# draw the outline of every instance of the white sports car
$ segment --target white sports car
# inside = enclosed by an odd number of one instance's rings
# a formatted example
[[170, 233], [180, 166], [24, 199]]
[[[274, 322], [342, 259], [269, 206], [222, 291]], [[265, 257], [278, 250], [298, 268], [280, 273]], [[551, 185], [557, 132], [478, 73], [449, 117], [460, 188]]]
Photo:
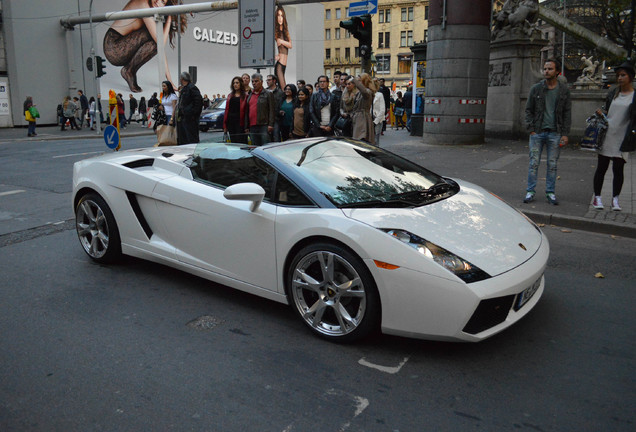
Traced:
[[291, 305], [303, 322], [317, 335], [333, 341], [353, 341], [380, 329], [385, 333], [426, 339], [480, 341], [512, 325], [535, 306], [544, 290], [544, 272], [550, 251], [547, 238], [535, 224], [496, 196], [473, 184], [442, 177], [387, 151], [356, 141], [334, 138], [311, 138], [257, 147], [220, 143], [142, 149], [111, 153], [75, 163], [73, 177], [73, 205], [80, 244], [93, 261], [110, 262], [124, 254], [162, 263], [247, 292]]

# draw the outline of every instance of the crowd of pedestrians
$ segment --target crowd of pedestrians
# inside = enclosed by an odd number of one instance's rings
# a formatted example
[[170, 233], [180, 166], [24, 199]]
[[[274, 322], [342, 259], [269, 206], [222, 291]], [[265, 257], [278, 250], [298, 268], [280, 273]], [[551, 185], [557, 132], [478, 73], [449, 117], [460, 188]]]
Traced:
[[386, 129], [388, 115], [393, 105], [389, 90], [382, 80], [375, 79], [364, 73], [358, 76], [352, 76], [339, 72], [335, 72], [333, 84], [326, 75], [319, 76], [314, 86], [301, 79], [297, 80], [296, 85], [289, 83], [281, 87], [277, 76], [272, 74], [265, 77], [258, 73], [250, 75], [246, 74], [232, 78], [229, 93], [226, 99], [223, 126], [227, 139], [234, 142], [262, 145], [269, 142], [278, 142], [290, 139], [317, 136], [342, 136], [362, 140], [379, 146], [380, 138]]

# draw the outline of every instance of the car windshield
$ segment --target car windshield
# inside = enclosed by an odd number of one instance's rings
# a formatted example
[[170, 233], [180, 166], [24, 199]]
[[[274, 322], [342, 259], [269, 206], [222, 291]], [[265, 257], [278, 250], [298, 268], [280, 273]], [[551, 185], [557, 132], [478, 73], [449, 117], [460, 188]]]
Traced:
[[296, 143], [269, 147], [266, 151], [286, 164], [303, 176], [334, 204], [340, 208], [353, 207], [395, 207], [418, 206], [445, 198], [457, 192], [458, 185], [398, 156], [377, 147], [359, 142], [343, 139], [328, 139], [320, 138], [303, 140]]

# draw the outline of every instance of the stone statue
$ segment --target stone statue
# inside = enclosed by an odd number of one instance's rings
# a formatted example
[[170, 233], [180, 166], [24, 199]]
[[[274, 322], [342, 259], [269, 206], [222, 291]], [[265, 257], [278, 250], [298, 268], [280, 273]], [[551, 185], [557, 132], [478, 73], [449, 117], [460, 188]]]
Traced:
[[506, 0], [501, 10], [496, 16], [493, 27], [491, 39], [496, 40], [506, 38], [516, 38], [523, 37], [532, 39], [540, 36], [536, 21], [538, 17], [539, 7], [538, 0]]
[[592, 56], [588, 57], [584, 56], [580, 58], [584, 64], [581, 74], [577, 79], [574, 84], [575, 88], [580, 89], [586, 89], [600, 87], [602, 83], [602, 69], [604, 68], [599, 68], [599, 61], [592, 61], [593, 57]]
[[582, 70], [581, 78], [582, 77], [588, 77], [592, 78], [594, 76], [599, 63], [598, 61], [592, 62], [592, 57], [591, 55], [588, 59], [584, 56], [580, 58], [584, 62], [585, 66]]

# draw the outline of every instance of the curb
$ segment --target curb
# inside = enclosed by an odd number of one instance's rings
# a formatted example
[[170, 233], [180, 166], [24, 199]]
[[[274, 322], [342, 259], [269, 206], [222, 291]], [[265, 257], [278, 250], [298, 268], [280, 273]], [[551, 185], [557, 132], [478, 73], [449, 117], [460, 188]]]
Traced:
[[583, 217], [569, 216], [559, 214], [527, 211], [523, 213], [535, 223], [540, 224], [552, 225], [574, 229], [631, 238], [636, 238], [636, 226], [627, 226], [624, 224], [607, 221], [600, 222], [593, 219]]

